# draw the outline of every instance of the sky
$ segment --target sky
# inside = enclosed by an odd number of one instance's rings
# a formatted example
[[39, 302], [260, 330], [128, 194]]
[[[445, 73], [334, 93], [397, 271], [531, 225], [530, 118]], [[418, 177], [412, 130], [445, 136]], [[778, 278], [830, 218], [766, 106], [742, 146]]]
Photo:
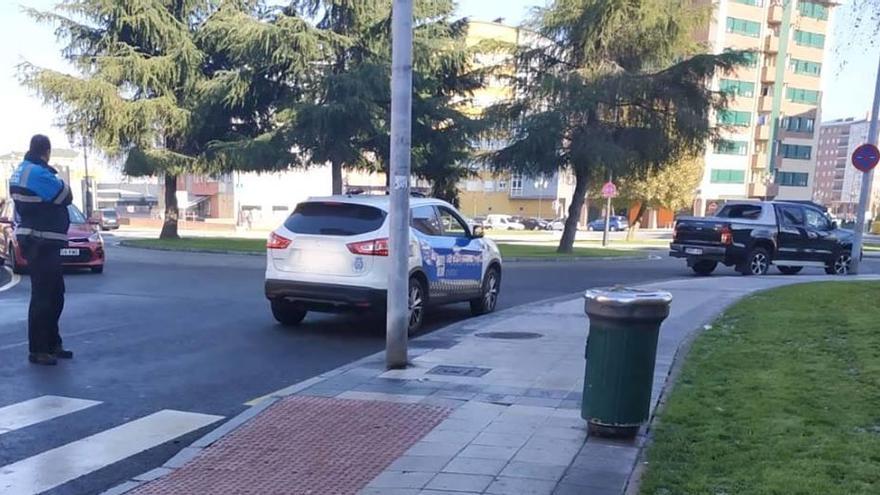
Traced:
[[[3, 111], [0, 121], [0, 154], [10, 151], [26, 149], [30, 136], [35, 133], [49, 134], [56, 148], [70, 147], [70, 143], [61, 131], [53, 126], [54, 118], [53, 110], [19, 84], [17, 66], [25, 60], [39, 66], [62, 70], [71, 70], [60, 56], [60, 46], [55, 40], [52, 27], [37, 24], [21, 11], [21, 5], [38, 9], [50, 9], [59, 0], [0, 0], [0, 66], [0, 107]], [[850, 0], [844, 0], [844, 4], [835, 14], [833, 32], [823, 69], [825, 90], [823, 105], [823, 120], [847, 117], [863, 117], [870, 109], [878, 58], [880, 58], [880, 42], [869, 43], [870, 34], [860, 36], [852, 32], [853, 17], [849, 7]], [[543, 0], [459, 0], [459, 14], [481, 20], [493, 20], [500, 17], [508, 24], [517, 24], [524, 20], [531, 8], [544, 4]]]

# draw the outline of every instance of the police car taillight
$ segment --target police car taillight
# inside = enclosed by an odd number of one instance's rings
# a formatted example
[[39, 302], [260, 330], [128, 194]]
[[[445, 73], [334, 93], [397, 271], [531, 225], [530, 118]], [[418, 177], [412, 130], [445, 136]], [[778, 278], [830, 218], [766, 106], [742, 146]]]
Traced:
[[284, 249], [288, 248], [291, 243], [291, 240], [272, 232], [269, 237], [266, 245], [267, 249]]
[[388, 238], [382, 238], [367, 241], [351, 243], [347, 244], [347, 248], [354, 254], [370, 256], [389, 256]]

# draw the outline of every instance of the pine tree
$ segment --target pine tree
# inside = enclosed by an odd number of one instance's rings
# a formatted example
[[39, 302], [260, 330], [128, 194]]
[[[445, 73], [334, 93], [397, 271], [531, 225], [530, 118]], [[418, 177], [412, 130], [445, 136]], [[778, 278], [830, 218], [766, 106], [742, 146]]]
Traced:
[[[246, 160], [239, 154], [228, 152], [239, 141], [250, 140], [268, 157], [275, 157], [279, 143], [257, 140], [275, 127], [275, 104], [295, 90], [272, 82], [282, 77], [288, 82], [309, 69], [317, 52], [317, 39], [308, 23], [286, 18], [278, 22], [279, 29], [270, 32], [261, 26], [272, 13], [260, 0], [65, 0], [50, 12], [29, 10], [35, 20], [56, 25], [58, 38], [64, 42], [63, 56], [77, 69], [73, 75], [25, 64], [23, 81], [57, 109], [69, 135], [87, 134], [86, 139], [109, 155], [124, 158], [124, 173], [134, 176], [164, 176], [165, 218], [160, 238], [178, 238], [177, 177], [184, 173], [217, 174], [235, 170], [260, 170], [284, 168], [290, 164], [283, 160]], [[269, 36], [277, 45], [286, 45], [290, 56], [280, 62], [256, 47]], [[247, 46], [236, 45], [225, 37], [231, 31], [253, 37]], [[266, 72], [254, 73], [254, 62], [266, 62], [258, 64]]]
[[731, 70], [746, 59], [739, 51], [717, 55], [698, 54], [703, 48], [693, 41], [693, 29], [708, 20], [709, 10], [688, 0], [556, 0], [538, 11], [532, 25], [536, 33], [532, 46], [526, 46], [516, 54], [518, 74], [514, 79], [516, 97], [489, 110], [494, 129], [508, 139], [507, 145], [488, 158], [495, 167], [535, 175], [550, 175], [561, 170], [570, 170], [577, 180], [559, 250], [570, 253], [590, 180], [596, 173], [621, 175], [637, 169], [650, 171], [699, 153], [716, 133], [709, 121], [710, 112], [726, 108], [726, 97], [709, 89], [707, 83], [717, 72]]

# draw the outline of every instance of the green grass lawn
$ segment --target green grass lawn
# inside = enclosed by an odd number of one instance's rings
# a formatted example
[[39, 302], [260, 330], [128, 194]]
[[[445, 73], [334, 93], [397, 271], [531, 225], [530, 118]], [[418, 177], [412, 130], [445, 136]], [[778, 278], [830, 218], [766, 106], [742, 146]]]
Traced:
[[[125, 245], [135, 247], [187, 250], [224, 251], [239, 252], [256, 252], [261, 253], [265, 251], [265, 240], [260, 239], [197, 237], [190, 237], [177, 240], [148, 239], [130, 240], [124, 241]], [[544, 258], [553, 257], [611, 257], [633, 255], [632, 251], [587, 247], [576, 247], [571, 254], [559, 255], [556, 251], [556, 245], [527, 245], [499, 243], [499, 247], [504, 257]]]
[[567, 257], [610, 257], [633, 256], [635, 251], [629, 250], [624, 250], [596, 247], [577, 247], [573, 248], [573, 252], [569, 254], [561, 254], [556, 252], [557, 247], [555, 244], [551, 245], [536, 245], [522, 244], [500, 243], [499, 241], [498, 245], [503, 257], [520, 258], [544, 258]]
[[655, 495], [716, 494], [880, 494], [880, 311], [880, 283], [826, 283], [789, 287], [754, 296], [733, 307], [696, 340], [654, 433], [641, 493]]
[[194, 237], [189, 237], [176, 240], [154, 239], [148, 239], [128, 240], [124, 241], [124, 245], [135, 247], [188, 250], [228, 251], [245, 253], [248, 252], [265, 252], [266, 248], [266, 240], [262, 239], [234, 238]]
[[868, 252], [876, 252], [880, 251], [880, 245], [874, 244], [867, 244], [863, 245], [863, 251]]

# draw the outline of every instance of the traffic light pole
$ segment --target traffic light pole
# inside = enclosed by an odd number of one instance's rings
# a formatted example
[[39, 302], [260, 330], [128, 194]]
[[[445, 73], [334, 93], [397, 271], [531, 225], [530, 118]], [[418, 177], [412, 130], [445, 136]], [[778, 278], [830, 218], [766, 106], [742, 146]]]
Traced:
[[[849, 272], [854, 275], [859, 273], [865, 225], [866, 210], [870, 199], [874, 172], [872, 170], [866, 173], [863, 173], [862, 178], [861, 190], [857, 215], [857, 219], [851, 257], [852, 260]], [[878, 119], [880, 112], [880, 65], [878, 65], [878, 71], [876, 80], [873, 104], [870, 124], [868, 134], [868, 144], [878, 145]]]
[[392, 50], [390, 171], [389, 254], [390, 271], [388, 276], [386, 344], [386, 366], [390, 369], [406, 367], [408, 359], [407, 344], [409, 321], [409, 275], [408, 271], [409, 251], [409, 213], [411, 150], [412, 63], [413, 0], [394, 0], [392, 16]]

